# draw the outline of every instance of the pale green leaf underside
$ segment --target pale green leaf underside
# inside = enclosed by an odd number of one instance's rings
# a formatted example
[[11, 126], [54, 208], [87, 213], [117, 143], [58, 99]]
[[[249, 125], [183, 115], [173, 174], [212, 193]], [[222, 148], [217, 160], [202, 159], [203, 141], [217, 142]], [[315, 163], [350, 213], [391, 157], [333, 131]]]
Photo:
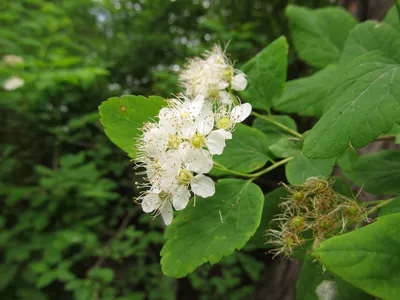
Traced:
[[375, 194], [382, 195], [400, 194], [400, 150], [382, 150], [373, 154], [360, 156], [352, 170], [345, 172], [345, 176], [367, 191]]
[[276, 110], [288, 113], [295, 113], [301, 116], [316, 116], [320, 117], [323, 113], [327, 94], [332, 85], [332, 81], [336, 79], [336, 66], [332, 65], [327, 66], [327, 67], [311, 76], [298, 79], [287, 82], [282, 97], [278, 100], [274, 106]]
[[400, 213], [379, 217], [375, 223], [366, 226], [358, 230], [346, 234], [331, 238], [320, 244], [314, 254], [327, 268], [355, 286], [377, 297], [389, 300], [397, 300], [400, 292]]
[[288, 46], [285, 38], [281, 37], [273, 42], [265, 48], [242, 67], [242, 71], [247, 75], [248, 83], [246, 90], [241, 93], [243, 97], [247, 102], [251, 103], [254, 108], [269, 110], [282, 93], [286, 79]]
[[298, 53], [300, 58], [312, 66], [322, 68], [330, 64], [334, 64], [338, 63], [339, 59], [349, 31], [357, 24], [356, 20], [345, 10], [341, 8], [327, 8], [312, 10], [290, 4], [286, 10], [286, 14], [289, 19], [289, 25], [295, 48]]
[[312, 130], [306, 135], [303, 148], [304, 155], [314, 158], [327, 158], [339, 155], [345, 151], [350, 144], [355, 148], [363, 147], [376, 138], [379, 134], [389, 131], [395, 123], [400, 123], [400, 64], [389, 58], [384, 57], [382, 52], [375, 51], [361, 55], [354, 60], [344, 69], [342, 78], [337, 86], [330, 94], [329, 99], [332, 99], [332, 104]]
[[[268, 153], [268, 145], [269, 147], [268, 139], [262, 132], [254, 128], [252, 128], [243, 124], [238, 124], [233, 134], [232, 140], [226, 140], [226, 146], [222, 155], [215, 155], [213, 158], [214, 161], [228, 169], [244, 173], [250, 173], [264, 166], [267, 162], [269, 158]], [[216, 172], [213, 174], [218, 174], [221, 172]]]
[[125, 95], [127, 96], [109, 98], [100, 105], [99, 110], [102, 124], [105, 129], [105, 132], [111, 141], [133, 158], [135, 157], [136, 149], [135, 151], [136, 140], [141, 133], [140, 129], [143, 127], [143, 123], [153, 120], [158, 114], [160, 109], [166, 104], [163, 98], [155, 96], [150, 96], [148, 99], [142, 96]]
[[196, 198], [196, 206], [193, 206], [193, 199], [166, 230], [165, 234], [166, 242], [161, 251], [161, 263], [164, 274], [174, 277], [181, 278], [195, 270], [198, 266], [207, 262], [215, 264], [224, 256], [231, 254], [236, 249], [241, 249], [255, 232], [260, 223], [264, 197], [260, 188], [252, 182], [236, 179], [221, 179], [216, 185], [216, 195], [206, 199]]
[[295, 156], [293, 160], [289, 161], [286, 165], [285, 169], [286, 177], [289, 183], [293, 185], [303, 184], [307, 179], [311, 177], [328, 178], [332, 172], [335, 162], [336, 158], [324, 159], [312, 159], [304, 156], [303, 153], [300, 153]]

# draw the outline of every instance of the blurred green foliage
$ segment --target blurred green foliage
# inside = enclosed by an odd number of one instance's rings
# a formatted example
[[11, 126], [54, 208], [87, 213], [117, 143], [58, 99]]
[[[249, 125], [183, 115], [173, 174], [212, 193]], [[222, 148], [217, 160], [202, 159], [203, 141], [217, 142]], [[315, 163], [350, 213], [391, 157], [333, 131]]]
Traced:
[[[109, 141], [102, 131], [98, 118], [97, 108], [103, 99], [124, 94], [135, 94], [168, 96], [176, 91], [176, 73], [187, 57], [198, 54], [216, 42], [229, 45], [232, 60], [245, 62], [272, 40], [287, 32], [284, 10], [289, 1], [275, 0], [268, 1], [212, 0], [173, 1], [161, 0], [124, 1], [120, 0], [3, 0], [0, 4], [0, 57], [15, 55], [23, 58], [23, 63], [11, 64], [4, 59], [0, 63], [0, 84], [4, 85], [13, 76], [24, 79], [24, 86], [11, 90], [0, 88], [0, 130], [1, 134], [0, 191], [1, 203], [0, 230], [0, 299], [75, 299], [79, 300], [102, 299], [132, 300], [137, 299], [220, 299], [227, 296], [231, 299], [244, 299], [253, 293], [265, 263], [257, 259], [250, 248], [226, 258], [217, 266], [204, 265], [186, 279], [174, 280], [162, 275], [159, 263], [159, 251], [163, 242], [161, 222], [141, 213], [140, 206], [132, 204], [132, 198], [137, 194], [134, 183], [137, 179], [127, 157]], [[329, 1], [304, 0], [289, 2], [309, 6], [325, 6]]]

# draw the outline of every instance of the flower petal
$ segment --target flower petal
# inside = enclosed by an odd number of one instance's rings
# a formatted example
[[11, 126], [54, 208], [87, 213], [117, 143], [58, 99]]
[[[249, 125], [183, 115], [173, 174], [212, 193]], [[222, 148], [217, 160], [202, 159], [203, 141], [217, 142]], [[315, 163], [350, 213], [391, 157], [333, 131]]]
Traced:
[[201, 174], [195, 176], [192, 180], [191, 184], [191, 188], [193, 193], [202, 197], [205, 198], [209, 197], [215, 194], [215, 185], [212, 179], [208, 177]]
[[188, 170], [198, 173], [203, 174], [203, 173], [207, 173], [212, 169], [213, 165], [212, 157], [209, 151], [208, 151], [201, 149], [192, 149], [194, 148], [187, 150], [185, 157], [185, 166], [186, 164]]
[[204, 96], [202, 95], [198, 95], [192, 100], [187, 100], [187, 107], [190, 114], [194, 118], [198, 116], [202, 110], [202, 109], [204, 102]]
[[214, 126], [214, 113], [212, 109], [212, 105], [208, 103], [204, 105], [202, 110], [198, 117], [196, 118], [195, 125], [198, 132], [203, 135], [208, 135], [206, 134], [210, 133]]
[[224, 91], [220, 91], [219, 94], [219, 98], [220, 102], [222, 102], [224, 104], [231, 105], [233, 104], [233, 100], [234, 100], [232, 95], [228, 92]]
[[167, 224], [167, 226], [172, 223], [173, 217], [173, 211], [171, 203], [168, 200], [163, 206], [161, 211], [161, 215], [166, 226]]
[[159, 197], [157, 193], [149, 192], [144, 197], [141, 203], [142, 208], [145, 213], [149, 213], [157, 209], [160, 205], [160, 201]]
[[216, 154], [221, 155], [226, 145], [225, 140], [224, 134], [220, 132], [217, 130], [211, 132], [208, 136], [206, 140], [206, 143], [207, 147], [211, 154]]
[[172, 200], [174, 208], [179, 211], [179, 210], [183, 210], [187, 205], [190, 199], [190, 193], [187, 188], [185, 188], [175, 194]]
[[214, 131], [217, 132], [221, 134], [222, 134], [225, 139], [232, 139], [232, 133], [226, 130], [222, 129], [219, 129]]
[[234, 107], [231, 112], [231, 118], [235, 123], [239, 123], [245, 120], [250, 114], [252, 110], [252, 106], [248, 103], [244, 103], [244, 104]]
[[242, 91], [246, 88], [247, 84], [247, 80], [244, 74], [237, 74], [239, 75], [235, 75], [232, 79], [231, 84], [232, 89], [238, 91]]

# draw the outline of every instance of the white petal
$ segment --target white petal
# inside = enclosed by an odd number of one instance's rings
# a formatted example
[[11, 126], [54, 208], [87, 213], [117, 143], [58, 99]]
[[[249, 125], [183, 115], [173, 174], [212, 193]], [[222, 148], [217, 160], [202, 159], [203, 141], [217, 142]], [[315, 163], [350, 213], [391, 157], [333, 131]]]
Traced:
[[247, 80], [244, 74], [238, 74], [233, 77], [231, 83], [232, 89], [238, 91], [242, 91], [246, 88], [247, 84]]
[[196, 131], [196, 127], [195, 122], [190, 119], [184, 119], [186, 120], [182, 120], [182, 122], [179, 127], [179, 133], [182, 137], [187, 139], [194, 135]]
[[231, 116], [232, 120], [236, 123], [239, 123], [243, 121], [250, 115], [252, 110], [252, 106], [248, 103], [246, 103], [241, 105], [240, 105], [233, 108], [231, 112]]
[[198, 117], [196, 119], [195, 124], [198, 132], [203, 135], [208, 135], [206, 134], [210, 133], [214, 126], [214, 113], [212, 110], [212, 105], [210, 104], [205, 104], [203, 107], [202, 111]]
[[204, 96], [202, 95], [197, 95], [192, 101], [188, 101], [188, 108], [189, 112], [192, 117], [197, 117], [200, 113], [202, 110], [202, 109], [204, 102]]
[[187, 205], [190, 199], [190, 193], [187, 188], [184, 188], [173, 197], [173, 200], [172, 198], [174, 208], [179, 211], [179, 210], [183, 210]]
[[185, 165], [186, 165], [188, 170], [198, 173], [203, 174], [203, 173], [207, 173], [212, 169], [213, 165], [212, 157], [211, 155], [208, 151], [200, 149], [191, 149], [187, 151], [185, 159], [186, 159]]
[[166, 202], [163, 207], [161, 211], [161, 215], [166, 226], [167, 224], [167, 226], [172, 223], [173, 217], [173, 213], [172, 206], [170, 202]]
[[143, 199], [141, 204], [142, 208], [145, 213], [149, 213], [157, 209], [160, 205], [160, 200], [157, 193], [153, 193], [151, 192], [147, 194], [146, 194]]
[[217, 132], [221, 134], [222, 134], [225, 139], [232, 139], [232, 133], [226, 130], [222, 129], [219, 129], [214, 131]]
[[226, 146], [225, 139], [224, 135], [220, 132], [216, 130], [214, 131], [212, 131], [208, 136], [206, 142], [207, 147], [211, 154], [218, 154], [218, 155], [222, 154], [223, 150], [225, 147]]
[[198, 195], [204, 198], [205, 198], [209, 197], [215, 194], [215, 186], [213, 180], [210, 178], [201, 174], [195, 176], [192, 180], [191, 184], [191, 188], [194, 194]]
[[228, 92], [224, 91], [220, 91], [219, 94], [219, 100], [224, 104], [231, 105], [233, 104], [233, 100], [234, 100], [232, 95]]
[[216, 89], [218, 90], [222, 90], [226, 89], [229, 85], [229, 83], [225, 81], [221, 81], [216, 84]]

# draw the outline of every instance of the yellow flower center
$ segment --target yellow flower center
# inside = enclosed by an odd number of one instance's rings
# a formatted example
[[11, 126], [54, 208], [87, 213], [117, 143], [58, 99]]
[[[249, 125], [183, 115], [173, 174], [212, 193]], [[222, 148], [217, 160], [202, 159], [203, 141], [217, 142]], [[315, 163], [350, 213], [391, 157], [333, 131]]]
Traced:
[[231, 67], [227, 68], [223, 73], [222, 76], [223, 80], [228, 81], [230, 81], [233, 75], [233, 69]]
[[217, 128], [222, 129], [227, 129], [231, 127], [232, 125], [230, 118], [226, 117], [225, 117], [218, 119], [216, 123]]
[[183, 170], [180, 170], [177, 180], [178, 180], [179, 184], [184, 185], [186, 185], [190, 183], [191, 182], [192, 174], [191, 172], [185, 169], [181, 169]]
[[167, 192], [163, 191], [161, 191], [158, 196], [159, 196], [160, 200], [164, 201], [171, 195]]
[[189, 112], [185, 111], [187, 112], [183, 112], [180, 114], [181, 118], [185, 118], [189, 116]]
[[178, 148], [181, 141], [180, 137], [179, 137], [176, 135], [170, 135], [168, 141], [168, 147], [173, 149], [177, 149]]
[[191, 145], [195, 148], [202, 148], [205, 144], [205, 140], [203, 136], [203, 135], [196, 133], [192, 138], [190, 141]]

